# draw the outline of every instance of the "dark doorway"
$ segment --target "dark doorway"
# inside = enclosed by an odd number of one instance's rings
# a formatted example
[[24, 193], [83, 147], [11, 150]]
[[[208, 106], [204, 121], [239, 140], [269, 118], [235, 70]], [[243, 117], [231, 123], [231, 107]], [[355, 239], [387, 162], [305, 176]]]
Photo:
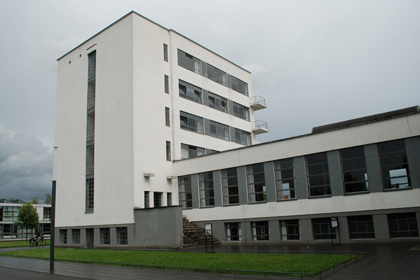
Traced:
[[89, 249], [93, 249], [94, 247], [94, 229], [86, 229], [86, 238], [87, 248]]

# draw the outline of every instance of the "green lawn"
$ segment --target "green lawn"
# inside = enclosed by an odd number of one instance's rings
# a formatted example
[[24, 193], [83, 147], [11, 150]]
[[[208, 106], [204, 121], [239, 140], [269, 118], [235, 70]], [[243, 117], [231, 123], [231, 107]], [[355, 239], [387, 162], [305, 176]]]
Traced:
[[[29, 239], [28, 241], [22, 240], [18, 240], [20, 241], [0, 241], [0, 248], [4, 248], [21, 247], [29, 247]], [[50, 240], [46, 240], [46, 245], [48, 245], [50, 244]]]
[[[256, 271], [291, 272], [314, 273], [326, 268], [342, 262], [356, 256], [354, 255], [290, 254], [263, 254], [211, 253], [189, 252], [155, 251], [106, 250], [102, 249], [77, 249], [55, 248], [55, 259], [66, 259], [84, 261], [148, 265], [155, 266], [187, 267], [192, 268], [206, 268], [236, 270]], [[0, 253], [0, 255], [11, 256], [16, 256], [49, 258], [50, 249], [40, 249], [38, 250], [27, 250], [7, 252]]]

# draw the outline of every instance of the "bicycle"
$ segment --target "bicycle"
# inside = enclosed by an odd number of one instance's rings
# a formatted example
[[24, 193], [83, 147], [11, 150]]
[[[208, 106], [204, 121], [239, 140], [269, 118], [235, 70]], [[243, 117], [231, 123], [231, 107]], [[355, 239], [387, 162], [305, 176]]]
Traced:
[[32, 237], [29, 241], [29, 244], [31, 247], [40, 245], [41, 246], [47, 245], [46, 244], [46, 239], [45, 241], [44, 237], [40, 237], [42, 238], [37, 242], [35, 236], [33, 239]]

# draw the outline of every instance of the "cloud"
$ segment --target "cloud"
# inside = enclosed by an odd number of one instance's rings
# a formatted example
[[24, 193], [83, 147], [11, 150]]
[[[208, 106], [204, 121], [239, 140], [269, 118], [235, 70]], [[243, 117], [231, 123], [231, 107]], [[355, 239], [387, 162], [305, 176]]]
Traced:
[[9, 130], [0, 124], [0, 198], [18, 198], [24, 200], [29, 200], [33, 196], [39, 197], [42, 201], [45, 193], [49, 193], [51, 189], [52, 172], [53, 150], [47, 147], [35, 136], [22, 133], [17, 133]]

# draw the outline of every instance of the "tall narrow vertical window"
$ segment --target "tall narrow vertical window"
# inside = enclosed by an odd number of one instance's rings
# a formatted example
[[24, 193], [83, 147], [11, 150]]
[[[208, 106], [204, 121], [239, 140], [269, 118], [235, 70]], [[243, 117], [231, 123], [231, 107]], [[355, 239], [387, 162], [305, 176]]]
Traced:
[[145, 191], [144, 194], [144, 208], [148, 208], [150, 207], [149, 198], [149, 191]]
[[163, 44], [164, 61], [168, 62], [168, 46], [167, 44]]
[[80, 244], [80, 229], [72, 229], [72, 243], [75, 244]]
[[223, 201], [223, 205], [232, 205], [239, 204], [239, 191], [238, 186], [237, 169], [235, 168], [229, 168], [231, 169], [226, 169], [222, 170], [222, 183]]
[[162, 201], [161, 203], [162, 197], [162, 193], [158, 192], [154, 192], [153, 194], [154, 200], [154, 208], [157, 208], [162, 206]]
[[265, 202], [266, 200], [266, 188], [265, 183], [264, 166], [263, 162], [258, 164], [250, 165], [247, 166], [247, 177], [248, 195], [249, 203], [261, 202]]
[[170, 109], [167, 107], [165, 107], [165, 122], [166, 126], [170, 127]]
[[166, 141], [166, 159], [167, 161], [171, 161], [171, 143], [170, 141]]
[[91, 179], [86, 179], [86, 207], [85, 212], [88, 213], [92, 213], [94, 208], [94, 178], [89, 178]]
[[344, 185], [344, 189], [345, 193], [366, 192], [368, 191], [368, 180], [366, 164], [365, 159], [364, 146], [354, 147], [346, 149], [340, 150], [341, 166]]
[[203, 207], [214, 206], [214, 193], [213, 176], [213, 172], [209, 171], [211, 172], [200, 173], [199, 176], [199, 180], [200, 200], [200, 206]]
[[402, 189], [410, 187], [410, 179], [407, 158], [405, 143], [404, 139], [400, 140], [392, 141], [377, 144], [378, 151], [382, 173], [382, 177], [384, 189]]
[[293, 159], [282, 159], [284, 160], [274, 161], [276, 183], [277, 197], [277, 201], [296, 198], [295, 180], [293, 163]]
[[60, 243], [63, 244], [67, 244], [67, 229], [62, 229], [64, 230], [60, 230]]
[[169, 77], [168, 75], [164, 75], [164, 89], [165, 93], [168, 93], [169, 95]]
[[193, 208], [192, 207], [192, 192], [191, 179], [191, 175], [186, 175], [188, 176], [182, 176], [178, 177], [179, 200], [179, 204], [182, 205], [183, 209]]
[[167, 206], [172, 206], [172, 193], [167, 193]]
[[95, 106], [96, 84], [96, 51], [92, 51], [88, 56], [88, 69], [87, 92], [87, 104], [86, 139], [86, 171], [85, 200], [85, 213], [93, 213], [94, 207], [94, 157], [95, 121]]
[[317, 153], [319, 154], [314, 154], [306, 156], [307, 174], [308, 183], [310, 195], [311, 197], [332, 195], [331, 194], [330, 182], [329, 175], [329, 171], [327, 157], [327, 153]]

